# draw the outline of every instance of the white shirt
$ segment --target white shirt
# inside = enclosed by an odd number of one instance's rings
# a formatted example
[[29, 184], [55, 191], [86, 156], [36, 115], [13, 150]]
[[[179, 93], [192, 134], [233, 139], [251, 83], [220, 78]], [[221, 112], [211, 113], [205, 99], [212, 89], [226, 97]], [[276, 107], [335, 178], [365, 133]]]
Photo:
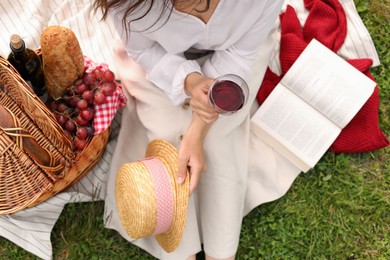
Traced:
[[[173, 8], [171, 15], [166, 21], [169, 10], [165, 12], [164, 16], [154, 25], [161, 12], [162, 5], [160, 1], [156, 1], [156, 6], [143, 18], [132, 23], [128, 36], [127, 49], [130, 56], [143, 67], [146, 73], [146, 78], [151, 81], [165, 92], [176, 106], [188, 98], [184, 91], [184, 79], [190, 72], [198, 72], [204, 75], [215, 78], [220, 75], [231, 73], [236, 74], [247, 80], [250, 73], [251, 66], [258, 48], [265, 39], [274, 25], [284, 0], [220, 0], [218, 5], [207, 24], [195, 16], [180, 12]], [[187, 60], [182, 53], [192, 47], [201, 50], [215, 50], [215, 53], [201, 66], [195, 61]], [[118, 10], [112, 15], [122, 38], [126, 43], [126, 34], [123, 30], [122, 21], [123, 14]], [[141, 9], [137, 14], [142, 13]]]

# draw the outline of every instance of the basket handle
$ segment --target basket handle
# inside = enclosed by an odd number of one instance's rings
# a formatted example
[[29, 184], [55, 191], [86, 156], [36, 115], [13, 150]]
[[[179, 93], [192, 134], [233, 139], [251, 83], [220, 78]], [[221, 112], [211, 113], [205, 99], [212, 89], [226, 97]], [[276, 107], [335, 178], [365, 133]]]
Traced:
[[19, 149], [27, 153], [32, 160], [40, 167], [46, 172], [48, 173], [50, 178], [55, 181], [63, 177], [64, 173], [64, 166], [54, 158], [53, 154], [48, 151], [44, 148], [40, 146], [34, 137], [25, 128], [21, 127], [21, 124], [18, 118], [6, 107], [0, 106], [0, 128], [9, 136], [14, 140]]

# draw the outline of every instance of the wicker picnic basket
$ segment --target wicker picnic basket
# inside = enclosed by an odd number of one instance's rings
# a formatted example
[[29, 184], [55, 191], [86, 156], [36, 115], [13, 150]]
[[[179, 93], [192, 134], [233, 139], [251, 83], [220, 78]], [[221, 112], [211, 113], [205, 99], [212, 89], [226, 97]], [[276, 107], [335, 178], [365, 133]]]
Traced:
[[13, 214], [23, 209], [37, 205], [69, 187], [74, 183], [87, 174], [90, 169], [99, 161], [106, 147], [110, 131], [109, 128], [91, 139], [86, 147], [80, 153], [74, 153], [71, 142], [66, 136], [62, 128], [57, 122], [53, 114], [46, 106], [33, 92], [30, 87], [6, 59], [0, 56], [0, 124], [0, 149], [0, 215]]

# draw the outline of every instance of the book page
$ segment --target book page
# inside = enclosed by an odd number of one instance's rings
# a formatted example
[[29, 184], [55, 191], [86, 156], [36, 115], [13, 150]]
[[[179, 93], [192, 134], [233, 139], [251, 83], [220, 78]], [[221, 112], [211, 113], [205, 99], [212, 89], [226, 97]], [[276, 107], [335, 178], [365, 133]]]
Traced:
[[261, 137], [266, 142], [273, 147], [303, 171], [307, 171], [317, 163], [333, 142], [341, 131], [339, 127], [325, 117], [315, 109], [279, 83], [251, 119], [251, 127], [252, 131]]
[[314, 39], [310, 43], [282, 79], [282, 84], [289, 88], [340, 127], [344, 128], [351, 120], [364, 104], [373, 92], [376, 83], [344, 60], [332, 51]]

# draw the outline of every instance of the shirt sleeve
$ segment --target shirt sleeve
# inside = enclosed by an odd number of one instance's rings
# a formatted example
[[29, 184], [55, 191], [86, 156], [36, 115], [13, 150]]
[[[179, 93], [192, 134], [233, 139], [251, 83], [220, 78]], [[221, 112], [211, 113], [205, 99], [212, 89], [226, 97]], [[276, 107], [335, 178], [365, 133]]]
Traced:
[[115, 15], [114, 20], [115, 24], [122, 39], [126, 43], [126, 47], [129, 55], [145, 70], [147, 79], [152, 82], [166, 93], [174, 105], [179, 105], [185, 101], [188, 97], [184, 89], [184, 81], [187, 75], [194, 71], [202, 74], [200, 66], [196, 61], [188, 60], [184, 57], [184, 54], [172, 54], [167, 52], [158, 42], [147, 37], [147, 33], [135, 31], [131, 31], [127, 36], [122, 26], [121, 20], [117, 20], [119, 16]]
[[283, 5], [284, 0], [268, 0], [258, 17], [256, 21], [242, 37], [232, 45], [225, 50], [218, 50], [203, 64], [202, 69], [204, 74], [211, 77], [215, 77], [226, 74], [234, 74], [238, 75], [247, 81], [251, 73], [251, 67], [258, 51], [267, 38], [271, 30], [275, 27], [277, 18]]

